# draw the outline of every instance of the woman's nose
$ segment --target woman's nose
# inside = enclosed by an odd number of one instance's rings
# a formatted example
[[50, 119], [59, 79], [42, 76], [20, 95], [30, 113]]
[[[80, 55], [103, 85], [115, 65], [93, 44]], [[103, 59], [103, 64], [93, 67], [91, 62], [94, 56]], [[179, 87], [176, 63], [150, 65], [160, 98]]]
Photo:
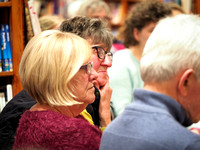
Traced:
[[111, 56], [105, 55], [105, 59], [103, 60], [102, 64], [106, 65], [108, 68], [112, 66], [112, 59], [109, 57]]
[[92, 68], [91, 70], [90, 77], [90, 81], [97, 80], [98, 76], [97, 72]]

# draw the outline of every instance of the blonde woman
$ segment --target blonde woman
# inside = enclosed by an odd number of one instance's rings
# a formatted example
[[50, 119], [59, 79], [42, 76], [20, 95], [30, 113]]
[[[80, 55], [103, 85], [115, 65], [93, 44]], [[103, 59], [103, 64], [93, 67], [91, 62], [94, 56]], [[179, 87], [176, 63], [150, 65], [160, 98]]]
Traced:
[[79, 114], [85, 109], [88, 104], [93, 102], [95, 98], [94, 91], [94, 82], [96, 82], [97, 76], [96, 72], [92, 67], [92, 62], [89, 61], [92, 54], [91, 46], [83, 39], [71, 33], [64, 33], [60, 31], [50, 30], [48, 31], [44, 31], [30, 40], [25, 49], [21, 60], [19, 72], [21, 81], [24, 88], [27, 92], [37, 103], [23, 114], [20, 120], [15, 139], [14, 149], [33, 149], [31, 148], [42, 149], [99, 149], [101, 135], [101, 131], [96, 127], [92, 125]]

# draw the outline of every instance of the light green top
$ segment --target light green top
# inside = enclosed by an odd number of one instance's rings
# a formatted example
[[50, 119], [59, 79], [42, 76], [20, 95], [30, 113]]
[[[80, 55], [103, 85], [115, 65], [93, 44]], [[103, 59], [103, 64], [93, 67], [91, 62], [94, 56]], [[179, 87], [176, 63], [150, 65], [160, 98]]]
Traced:
[[125, 50], [121, 50], [115, 53], [113, 57], [113, 61], [112, 66], [108, 71], [110, 80], [110, 85], [113, 90], [112, 96], [111, 99], [114, 108], [115, 114], [117, 117], [123, 111], [126, 105], [130, 104], [133, 100], [133, 92], [135, 88], [143, 88], [143, 84], [144, 84], [141, 78], [140, 71], [140, 64], [138, 60], [134, 57], [130, 51], [131, 50], [126, 49]]

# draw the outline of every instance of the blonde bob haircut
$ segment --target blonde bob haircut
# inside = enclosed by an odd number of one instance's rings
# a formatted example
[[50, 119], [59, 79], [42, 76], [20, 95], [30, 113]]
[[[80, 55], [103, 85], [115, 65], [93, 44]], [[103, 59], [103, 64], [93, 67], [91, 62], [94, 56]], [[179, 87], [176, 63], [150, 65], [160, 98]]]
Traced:
[[20, 64], [19, 71], [21, 82], [24, 88], [28, 93], [34, 99], [41, 104], [46, 104], [52, 106], [64, 106], [68, 105], [81, 104], [75, 100], [76, 96], [72, 93], [76, 93], [74, 86], [71, 81], [71, 80], [79, 70], [82, 65], [87, 63], [89, 59], [92, 54], [91, 48], [88, 42], [75, 34], [63, 32], [56, 30], [48, 30], [42, 32], [31, 39], [25, 48], [22, 57]]

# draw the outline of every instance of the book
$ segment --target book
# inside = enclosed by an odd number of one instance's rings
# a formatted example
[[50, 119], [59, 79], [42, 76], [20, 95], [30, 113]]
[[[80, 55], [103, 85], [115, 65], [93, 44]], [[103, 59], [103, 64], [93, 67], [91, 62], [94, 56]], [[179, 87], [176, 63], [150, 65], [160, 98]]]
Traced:
[[1, 85], [0, 88], [0, 113], [2, 111], [5, 106], [13, 97], [12, 88], [12, 84], [8, 84], [6, 85]]
[[0, 92], [0, 113], [2, 111], [6, 104], [5, 99], [5, 93], [4, 92]]
[[1, 24], [0, 27], [0, 33], [1, 47], [1, 51], [2, 65], [2, 70], [5, 71], [9, 71], [9, 62], [8, 64], [9, 60], [8, 62], [7, 48], [6, 39], [6, 35], [5, 28], [3, 24]]
[[36, 35], [41, 32], [40, 24], [39, 21], [38, 17], [34, 8], [33, 1], [34, 0], [29, 0], [28, 3], [29, 12], [31, 20], [31, 22], [33, 30], [34, 35]]
[[10, 41], [10, 36], [9, 25], [7, 24], [3, 25], [5, 26], [6, 42], [6, 47], [7, 55], [8, 59], [9, 71], [13, 71], [13, 70], [12, 55]]
[[25, 43], [29, 43], [27, 42], [34, 36], [33, 32], [33, 28], [32, 27], [30, 15], [28, 5], [28, 0], [24, 0], [24, 5], [25, 19], [25, 37], [26, 35], [25, 41], [26, 39]]
[[13, 84], [7, 84], [6, 87], [6, 103], [7, 103], [13, 98], [12, 85]]
[[2, 86], [0, 86], [0, 113], [2, 111], [6, 104], [6, 86], [4, 85]]
[[1, 50], [0, 53], [0, 72], [2, 72], [2, 59]]

